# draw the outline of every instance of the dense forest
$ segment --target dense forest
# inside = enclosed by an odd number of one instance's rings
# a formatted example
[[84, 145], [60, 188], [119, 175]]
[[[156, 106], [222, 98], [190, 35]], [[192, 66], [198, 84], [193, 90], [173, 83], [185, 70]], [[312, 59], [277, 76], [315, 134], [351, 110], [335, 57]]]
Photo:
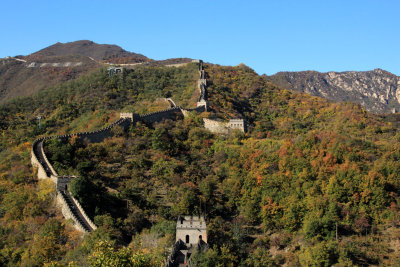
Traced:
[[[37, 180], [29, 161], [32, 141], [41, 136], [98, 129], [116, 120], [120, 111], [143, 113], [164, 109], [168, 104], [163, 98], [172, 97], [180, 106], [193, 107], [198, 97], [196, 87], [198, 76], [196, 63], [177, 68], [144, 66], [111, 77], [102, 69], [38, 93], [34, 96], [21, 98], [0, 106], [0, 266], [161, 266], [175, 240], [175, 221], [180, 214], [206, 215], [209, 248], [206, 252], [193, 254], [192, 260], [198, 266], [313, 266], [396, 265], [400, 259], [399, 247], [400, 235], [399, 227], [400, 159], [399, 145], [400, 133], [396, 127], [397, 117], [388, 118], [371, 114], [359, 106], [348, 103], [333, 103], [323, 99], [281, 89], [246, 66], [227, 67], [205, 64], [210, 111], [202, 114], [193, 113], [181, 120], [162, 122], [150, 125], [138, 122], [127, 129], [114, 127], [113, 136], [100, 143], [87, 143], [75, 138], [65, 140], [53, 139], [46, 142], [45, 148], [53, 165], [60, 174], [75, 174], [79, 176], [71, 184], [71, 192], [80, 202], [99, 229], [83, 237], [64, 220], [54, 201], [54, 186], [51, 181]], [[249, 125], [247, 133], [234, 132], [229, 135], [216, 135], [203, 128], [202, 117], [218, 117], [222, 119], [245, 117]], [[43, 115], [42, 126], [38, 126], [36, 115]]]

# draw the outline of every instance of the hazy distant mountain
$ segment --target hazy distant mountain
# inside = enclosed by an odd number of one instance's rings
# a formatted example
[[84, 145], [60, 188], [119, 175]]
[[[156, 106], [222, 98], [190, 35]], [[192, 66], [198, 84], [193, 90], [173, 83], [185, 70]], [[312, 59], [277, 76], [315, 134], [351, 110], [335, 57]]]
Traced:
[[371, 71], [358, 72], [354, 71], [342, 72], [332, 72], [322, 73], [314, 71], [290, 72], [281, 72], [268, 77], [271, 81], [281, 87], [300, 92], [302, 92], [340, 102], [347, 101], [359, 104], [363, 106], [368, 110], [375, 113], [391, 113], [393, 108], [400, 111], [400, 77], [386, 71], [380, 69], [376, 69]]
[[98, 44], [88, 40], [82, 40], [78, 41], [65, 43], [57, 43], [32, 54], [28, 58], [32, 60], [36, 58], [52, 56], [80, 55], [90, 57], [96, 60], [103, 60], [107, 61], [124, 58], [128, 59], [129, 63], [142, 62], [149, 61], [149, 59], [143, 55], [127, 51], [116, 45], [102, 44]]

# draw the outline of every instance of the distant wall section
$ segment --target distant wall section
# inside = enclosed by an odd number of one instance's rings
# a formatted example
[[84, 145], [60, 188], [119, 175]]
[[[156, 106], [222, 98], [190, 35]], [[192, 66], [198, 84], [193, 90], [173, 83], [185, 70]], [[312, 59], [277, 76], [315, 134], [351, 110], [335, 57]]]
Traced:
[[239, 130], [243, 132], [247, 132], [246, 121], [243, 119], [232, 119], [228, 122], [224, 122], [219, 120], [203, 118], [204, 127], [214, 133], [224, 134], [228, 134], [229, 133], [233, 130]]

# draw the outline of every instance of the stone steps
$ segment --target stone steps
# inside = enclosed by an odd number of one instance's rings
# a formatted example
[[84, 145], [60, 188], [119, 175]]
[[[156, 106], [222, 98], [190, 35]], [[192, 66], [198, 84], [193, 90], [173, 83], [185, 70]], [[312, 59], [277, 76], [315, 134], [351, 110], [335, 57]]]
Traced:
[[76, 218], [78, 222], [85, 230], [89, 232], [93, 230], [92, 229], [89, 224], [85, 219], [81, 213], [77, 208], [72, 199], [69, 193], [70, 192], [63, 191], [59, 191], [64, 198], [68, 206], [73, 214]]

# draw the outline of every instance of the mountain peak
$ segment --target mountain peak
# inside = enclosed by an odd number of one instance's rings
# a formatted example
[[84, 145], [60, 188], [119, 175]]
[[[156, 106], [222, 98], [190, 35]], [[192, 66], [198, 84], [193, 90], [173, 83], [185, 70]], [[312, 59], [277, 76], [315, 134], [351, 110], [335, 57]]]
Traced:
[[90, 57], [96, 60], [105, 60], [127, 58], [132, 62], [139, 62], [148, 61], [149, 59], [143, 55], [127, 51], [116, 45], [104, 44], [98, 44], [92, 41], [88, 40], [79, 40], [77, 41], [64, 43], [58, 42], [39, 51], [34, 53], [29, 56], [34, 58], [39, 57], [59, 56], [74, 55], [78, 55]]

